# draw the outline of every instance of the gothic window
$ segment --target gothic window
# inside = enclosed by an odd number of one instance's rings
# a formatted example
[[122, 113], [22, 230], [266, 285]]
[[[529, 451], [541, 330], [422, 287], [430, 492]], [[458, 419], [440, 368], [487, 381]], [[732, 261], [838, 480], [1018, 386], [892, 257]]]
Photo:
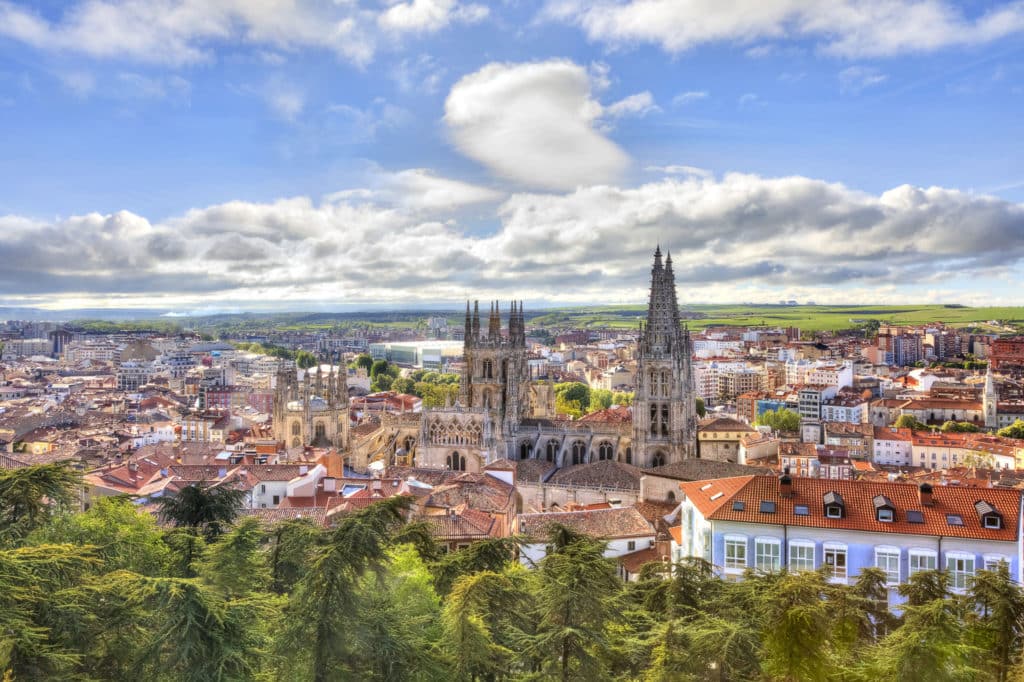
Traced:
[[572, 446], [572, 465], [582, 464], [586, 462], [586, 444], [582, 441], [576, 440]]
[[532, 444], [527, 441], [523, 441], [520, 445], [520, 459], [528, 459], [532, 452]]
[[493, 364], [492, 360], [488, 359], [483, 361], [483, 377], [486, 379], [493, 379]]
[[650, 404], [650, 425], [651, 435], [658, 435], [658, 408], [657, 404]]
[[291, 433], [294, 437], [300, 435], [301, 431], [301, 425], [297, 422], [292, 422]]
[[625, 463], [632, 464], [632, 450], [631, 446], [627, 446], [625, 453]]
[[411, 436], [407, 436], [404, 441], [403, 445], [403, 449], [408, 453], [412, 451], [415, 446], [415, 438]]
[[668, 372], [663, 372], [661, 382], [661, 395], [664, 397], [669, 397], [669, 390], [670, 384]]
[[662, 418], [661, 423], [661, 433], [664, 437], [668, 435], [669, 417], [669, 408], [667, 404], [663, 404], [661, 410], [661, 414]]
[[292, 441], [292, 446], [294, 447], [298, 447], [301, 445], [301, 441], [298, 437], [294, 437]]
[[605, 441], [600, 443], [599, 447], [598, 458], [601, 461], [607, 460], [611, 460], [613, 456], [613, 447], [611, 443]]
[[466, 461], [465, 457], [456, 451], [448, 455], [446, 461], [449, 469], [455, 471], [466, 471]]
[[665, 454], [659, 451], [655, 453], [652, 459], [652, 466], [657, 467], [664, 466], [666, 462]]
[[553, 462], [557, 456], [559, 449], [559, 441], [555, 439], [552, 439], [548, 441], [546, 448], [546, 461]]
[[314, 440], [321, 443], [326, 436], [326, 428], [324, 423], [319, 422], [315, 424], [315, 436]]
[[492, 407], [491, 402], [491, 391], [485, 390], [483, 393], [483, 406], [485, 409], [489, 409]]

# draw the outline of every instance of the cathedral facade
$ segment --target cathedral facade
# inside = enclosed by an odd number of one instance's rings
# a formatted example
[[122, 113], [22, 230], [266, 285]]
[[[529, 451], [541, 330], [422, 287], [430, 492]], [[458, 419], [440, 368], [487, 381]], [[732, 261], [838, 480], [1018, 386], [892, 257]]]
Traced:
[[691, 360], [692, 348], [688, 331], [681, 326], [670, 254], [663, 264], [660, 248], [654, 253], [647, 321], [639, 330], [637, 384], [633, 409], [613, 408], [574, 421], [554, 419], [551, 385], [531, 382], [526, 360], [525, 321], [522, 304], [512, 303], [504, 331], [499, 305], [492, 302], [484, 330], [477, 302], [466, 310], [465, 362], [457, 404], [423, 411], [420, 420], [420, 430], [413, 455], [416, 466], [475, 471], [498, 459], [544, 459], [559, 467], [610, 460], [651, 468], [696, 456], [697, 421]]
[[326, 372], [320, 365], [313, 369], [281, 368], [276, 375], [273, 423], [274, 438], [279, 442], [284, 442], [288, 448], [298, 448], [306, 445], [335, 448], [340, 451], [348, 450], [350, 425], [347, 374], [345, 368], [328, 367]]

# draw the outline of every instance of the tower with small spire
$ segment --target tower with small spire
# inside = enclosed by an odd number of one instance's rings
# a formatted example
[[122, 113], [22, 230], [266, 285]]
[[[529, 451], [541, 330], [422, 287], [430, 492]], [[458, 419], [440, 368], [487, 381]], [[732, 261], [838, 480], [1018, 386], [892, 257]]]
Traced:
[[638, 340], [636, 390], [633, 405], [633, 444], [637, 464], [647, 467], [660, 466], [695, 456], [697, 428], [696, 405], [691, 361], [692, 347], [688, 330], [681, 325], [670, 252], [663, 263], [660, 244], [654, 253], [647, 319], [640, 327]]
[[997, 412], [998, 398], [998, 394], [996, 389], [993, 375], [991, 362], [989, 362], [986, 372], [984, 388], [982, 399], [985, 424], [985, 428], [990, 429], [994, 429], [998, 427], [998, 416]]

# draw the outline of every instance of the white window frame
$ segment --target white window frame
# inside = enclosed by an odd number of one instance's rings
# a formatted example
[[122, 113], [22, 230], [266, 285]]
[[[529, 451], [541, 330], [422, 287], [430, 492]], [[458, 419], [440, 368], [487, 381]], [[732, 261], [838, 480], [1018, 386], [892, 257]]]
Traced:
[[[778, 572], [781, 568], [781, 539], [772, 537], [755, 537], [754, 567], [759, 570], [765, 572]], [[762, 558], [769, 560], [770, 566], [766, 569], [762, 564]], [[762, 549], [771, 549], [770, 553], [763, 552]]]
[[[815, 570], [815, 565], [816, 543], [809, 540], [795, 539], [789, 541], [788, 570], [793, 571], [811, 571]], [[794, 549], [803, 550], [810, 550], [810, 560], [809, 565], [806, 565], [805, 556], [794, 560]]]
[[[977, 570], [977, 559], [976, 555], [970, 553], [958, 551], [946, 552], [946, 569], [950, 577], [950, 586], [951, 590], [959, 592], [966, 590], [969, 585], [970, 579], [973, 578]], [[965, 561], [963, 570], [956, 569], [953, 562]], [[966, 562], [970, 562], [970, 569], [966, 569]]]
[[[844, 543], [828, 542], [823, 545], [823, 565], [826, 569], [830, 582], [839, 583], [846, 583], [848, 578], [849, 570], [849, 555], [848, 546]], [[841, 576], [837, 574], [834, 568], [837, 563], [829, 564], [826, 559], [830, 553], [837, 557], [841, 553], [843, 560], [843, 571]]]
[[[910, 549], [908, 553], [908, 578], [919, 572], [938, 569], [938, 555], [935, 550], [927, 549]], [[929, 559], [932, 567], [920, 567], [921, 559]], [[915, 563], [919, 564], [915, 567]]]
[[[747, 567], [748, 555], [748, 539], [746, 535], [724, 535], [723, 558], [723, 568], [726, 573], [742, 573]], [[742, 558], [736, 556], [730, 557], [729, 552], [730, 546], [742, 548]]]
[[[894, 546], [877, 546], [875, 549], [875, 567], [884, 571], [886, 575], [886, 586], [898, 585], [900, 583], [901, 569], [901, 552], [899, 548]], [[895, 572], [888, 563], [894, 558], [895, 560]], [[884, 557], [884, 566], [882, 561]]]
[[[894, 520], [894, 514], [893, 510], [886, 508], [879, 508], [877, 511], [877, 519], [879, 522], [892, 523]], [[887, 516], [887, 518], [883, 518], [883, 514]]]
[[[986, 529], [1002, 529], [1002, 519], [998, 516], [994, 514], [991, 514], [984, 516], [982, 525]], [[995, 525], [989, 525], [989, 521], [995, 521]]]
[[983, 570], [990, 571], [995, 571], [999, 563], [1005, 563], [1009, 568], [1010, 562], [1010, 558], [1004, 555], [996, 554], [984, 554], [982, 564]]
[[[831, 519], [842, 519], [842, 508], [838, 505], [827, 505], [825, 508], [825, 517]], [[833, 512], [837, 512], [834, 515]]]

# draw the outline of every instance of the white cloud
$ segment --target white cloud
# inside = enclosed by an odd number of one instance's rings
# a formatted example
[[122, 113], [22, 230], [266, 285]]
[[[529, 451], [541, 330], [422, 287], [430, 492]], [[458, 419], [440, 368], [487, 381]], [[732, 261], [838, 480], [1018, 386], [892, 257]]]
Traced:
[[758, 95], [754, 93], [743, 93], [738, 99], [737, 101], [739, 109], [750, 108], [760, 103], [760, 99]]
[[[674, 54], [708, 43], [726, 42], [747, 43], [762, 40], [818, 39], [821, 51], [841, 57], [877, 57], [935, 50], [952, 46], [983, 44], [1024, 31], [1024, 3], [1006, 2], [971, 19], [956, 4], [939, 0], [837, 0], [830, 2], [809, 2], [805, 0], [742, 0], [727, 3], [716, 0], [630, 0], [624, 3], [607, 0], [548, 0], [541, 17], [580, 26], [590, 39], [614, 46], [653, 43]], [[748, 49], [750, 56], [767, 56], [775, 48], [763, 45]]]
[[411, 0], [395, 4], [379, 15], [378, 22], [381, 27], [391, 31], [428, 33], [440, 30], [452, 23], [477, 23], [488, 16], [489, 11], [486, 6], [478, 4], [461, 4], [453, 0]]
[[136, 73], [127, 72], [118, 74], [117, 81], [119, 86], [114, 94], [121, 97], [131, 99], [153, 99], [160, 100], [167, 99], [174, 100], [187, 99], [191, 92], [191, 83], [178, 75], [162, 76], [147, 76]]
[[348, 122], [348, 133], [347, 138], [349, 142], [364, 142], [373, 141], [381, 131], [398, 129], [408, 124], [412, 119], [412, 114], [408, 111], [379, 98], [366, 107], [362, 108], [344, 104], [338, 104], [328, 107], [327, 112]]
[[867, 88], [881, 84], [887, 80], [887, 75], [881, 73], [876, 69], [871, 67], [857, 66], [851, 66], [841, 71], [838, 75], [841, 94], [858, 94]]
[[678, 94], [673, 98], [672, 103], [675, 107], [684, 106], [708, 98], [710, 94], [706, 91], [689, 91]]
[[949, 189], [900, 186], [877, 195], [806, 177], [767, 178], [736, 173], [717, 178], [707, 173], [679, 171], [681, 175], [631, 187], [608, 185], [582, 187], [564, 194], [524, 193], [511, 196], [496, 208], [496, 230], [478, 235], [453, 221], [432, 220], [429, 212], [473, 204], [485, 205], [499, 197], [490, 190], [414, 169], [383, 176], [374, 190], [346, 190], [318, 204], [303, 196], [262, 203], [234, 201], [196, 209], [157, 223], [126, 211], [107, 215], [93, 214], [52, 221], [0, 215], [0, 287], [7, 300], [52, 304], [75, 299], [92, 306], [124, 291], [136, 292], [123, 305], [148, 305], [168, 299], [190, 305], [278, 305], [298, 308], [296, 301], [410, 304], [418, 302], [511, 296], [534, 300], [643, 302], [653, 244], [671, 247], [682, 301], [772, 301], [781, 297], [828, 302], [996, 302], [1013, 299], [1024, 262], [1024, 205]]
[[455, 145], [465, 155], [485, 165], [496, 174], [527, 186], [551, 189], [568, 189], [579, 185], [613, 181], [628, 165], [629, 159], [622, 150], [598, 131], [595, 126], [605, 109], [592, 95], [591, 77], [585, 68], [564, 59], [522, 64], [492, 63], [458, 81], [452, 88], [445, 104], [445, 120]]
[[647, 166], [644, 170], [648, 172], [659, 173], [669, 175], [690, 175], [705, 178], [713, 178], [713, 173], [706, 169], [688, 165], [670, 165], [666, 166]]
[[404, 58], [391, 71], [391, 77], [402, 92], [407, 93], [421, 92], [427, 94], [433, 94], [437, 92], [444, 77], [448, 70], [440, 65], [436, 59], [424, 53], [416, 58]]
[[310, 0], [268, 0], [264, 2], [245, 0], [131, 0], [115, 3], [104, 0], [82, 0], [68, 5], [60, 18], [52, 22], [31, 10], [4, 0], [0, 0], [0, 34], [41, 49], [81, 53], [96, 58], [124, 58], [143, 62], [178, 65], [212, 60], [214, 46], [225, 43], [258, 46], [261, 53], [267, 48], [286, 50], [307, 47], [326, 49], [351, 62], [363, 65], [372, 58], [375, 48], [373, 32], [368, 30], [376, 14], [359, 8], [358, 4], [321, 2]]
[[634, 117], [643, 117], [650, 113], [662, 111], [655, 103], [652, 94], [648, 91], [644, 91], [626, 97], [608, 106], [605, 110], [605, 114], [611, 118]]

